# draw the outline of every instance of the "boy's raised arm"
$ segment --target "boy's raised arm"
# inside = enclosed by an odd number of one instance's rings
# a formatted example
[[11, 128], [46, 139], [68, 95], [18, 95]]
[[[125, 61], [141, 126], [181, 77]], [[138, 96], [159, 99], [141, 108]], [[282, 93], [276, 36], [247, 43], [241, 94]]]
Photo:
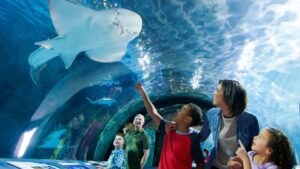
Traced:
[[148, 113], [154, 121], [156, 125], [159, 125], [161, 120], [162, 120], [162, 119], [161, 115], [157, 112], [157, 110], [152, 103], [148, 96], [144, 90], [144, 89], [141, 82], [138, 82], [135, 88], [142, 97], [145, 107]]

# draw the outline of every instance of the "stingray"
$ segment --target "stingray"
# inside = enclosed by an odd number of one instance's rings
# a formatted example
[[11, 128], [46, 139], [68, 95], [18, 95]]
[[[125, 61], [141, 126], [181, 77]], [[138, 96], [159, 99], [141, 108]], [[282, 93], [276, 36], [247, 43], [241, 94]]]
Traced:
[[129, 10], [121, 8], [111, 8], [97, 11], [76, 3], [65, 0], [49, 0], [48, 2], [52, 21], [58, 35], [56, 38], [34, 43], [40, 47], [31, 53], [28, 59], [28, 61], [32, 69], [31, 72], [31, 77], [35, 83], [36, 72], [40, 67], [51, 59], [58, 56], [60, 57], [64, 64], [67, 70], [72, 64], [77, 55], [81, 52], [85, 52], [86, 56], [95, 61], [102, 62], [113, 62], [120, 61], [126, 52], [127, 44], [136, 37], [138, 36], [142, 28], [142, 20], [139, 15]]

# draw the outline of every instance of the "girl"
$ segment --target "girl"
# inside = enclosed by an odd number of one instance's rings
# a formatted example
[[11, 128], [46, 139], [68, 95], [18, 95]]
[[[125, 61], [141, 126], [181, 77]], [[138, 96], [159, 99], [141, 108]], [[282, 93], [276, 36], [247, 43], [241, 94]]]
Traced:
[[258, 136], [254, 137], [254, 139], [251, 148], [253, 150], [247, 153], [241, 142], [240, 143], [240, 148], [238, 148], [236, 152], [237, 156], [231, 159], [228, 164], [228, 167], [232, 169], [234, 168], [255, 169], [293, 169], [293, 157], [292, 148], [290, 143], [288, 139], [280, 130], [272, 128], [264, 128]]

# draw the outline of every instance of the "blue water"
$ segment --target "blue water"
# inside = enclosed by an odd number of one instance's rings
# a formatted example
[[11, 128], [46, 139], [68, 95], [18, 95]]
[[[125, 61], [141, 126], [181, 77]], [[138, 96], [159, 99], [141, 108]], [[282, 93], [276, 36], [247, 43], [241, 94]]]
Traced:
[[[214, 89], [219, 79], [236, 79], [244, 85], [248, 93], [248, 110], [257, 116], [261, 127], [270, 126], [276, 127], [285, 131], [293, 144], [296, 154], [300, 155], [300, 122], [300, 72], [300, 14], [299, 10], [300, 0], [271, 0], [267, 1], [251, 0], [240, 1], [228, 0], [221, 1], [211, 0], [198, 1], [194, 0], [187, 1], [171, 0], [164, 1], [158, 0], [114, 0], [71, 0], [96, 10], [120, 7], [128, 9], [137, 13], [142, 17], [143, 27], [141, 35], [129, 44], [126, 55], [121, 62], [130, 70], [125, 79], [118, 77], [110, 77], [109, 83], [102, 83], [98, 86], [92, 85], [72, 100], [77, 103], [87, 102], [86, 97], [96, 100], [100, 98], [112, 97], [113, 102], [108, 103], [100, 102], [99, 106], [106, 105], [115, 107], [111, 109], [104, 109], [105, 113], [111, 114], [125, 106], [132, 100], [140, 99], [132, 88], [136, 80], [142, 81], [147, 91], [153, 96], [160, 96], [185, 92], [205, 94], [211, 98]], [[52, 87], [60, 80], [76, 69], [76, 65], [89, 64], [89, 61], [78, 57], [74, 67], [66, 71], [58, 58], [51, 61], [40, 76], [40, 86], [36, 87], [31, 81], [29, 73], [29, 66], [27, 61], [29, 54], [38, 47], [32, 43], [57, 36], [50, 17], [47, 0], [1, 0], [0, 5], [0, 44], [1, 60], [0, 65], [1, 80], [0, 109], [1, 115], [6, 121], [2, 123], [1, 133], [5, 125], [11, 132], [3, 132], [3, 147], [18, 140], [18, 136], [26, 126], [32, 115]], [[18, 121], [22, 128], [15, 126]], [[67, 110], [71, 112], [76, 110]]]

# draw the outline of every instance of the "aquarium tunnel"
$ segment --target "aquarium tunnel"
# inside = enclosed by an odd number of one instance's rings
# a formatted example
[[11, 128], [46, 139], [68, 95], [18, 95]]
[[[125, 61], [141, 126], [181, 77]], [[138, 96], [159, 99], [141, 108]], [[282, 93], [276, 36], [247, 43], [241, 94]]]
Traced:
[[124, 127], [133, 122], [135, 115], [142, 113], [145, 117], [144, 129], [150, 138], [150, 153], [146, 166], [158, 166], [163, 137], [156, 131], [157, 127], [147, 112], [141, 97], [135, 88], [137, 83], [141, 82], [144, 89], [162, 117], [171, 121], [183, 104], [194, 103], [201, 107], [204, 114], [213, 107], [214, 94], [220, 79], [237, 80], [247, 90], [247, 106], [245, 110], [257, 118], [260, 129], [271, 127], [279, 129], [287, 136], [292, 146], [295, 166], [300, 163], [300, 10], [300, 0], [245, 0], [241, 1], [231, 0], [59, 0], [0, 0], [0, 6], [0, 168], [18, 167], [40, 162], [44, 159], [43, 164], [56, 165], [56, 161], [74, 161], [79, 167], [85, 161], [105, 162], [113, 149], [113, 142], [116, 134], [123, 132]]

